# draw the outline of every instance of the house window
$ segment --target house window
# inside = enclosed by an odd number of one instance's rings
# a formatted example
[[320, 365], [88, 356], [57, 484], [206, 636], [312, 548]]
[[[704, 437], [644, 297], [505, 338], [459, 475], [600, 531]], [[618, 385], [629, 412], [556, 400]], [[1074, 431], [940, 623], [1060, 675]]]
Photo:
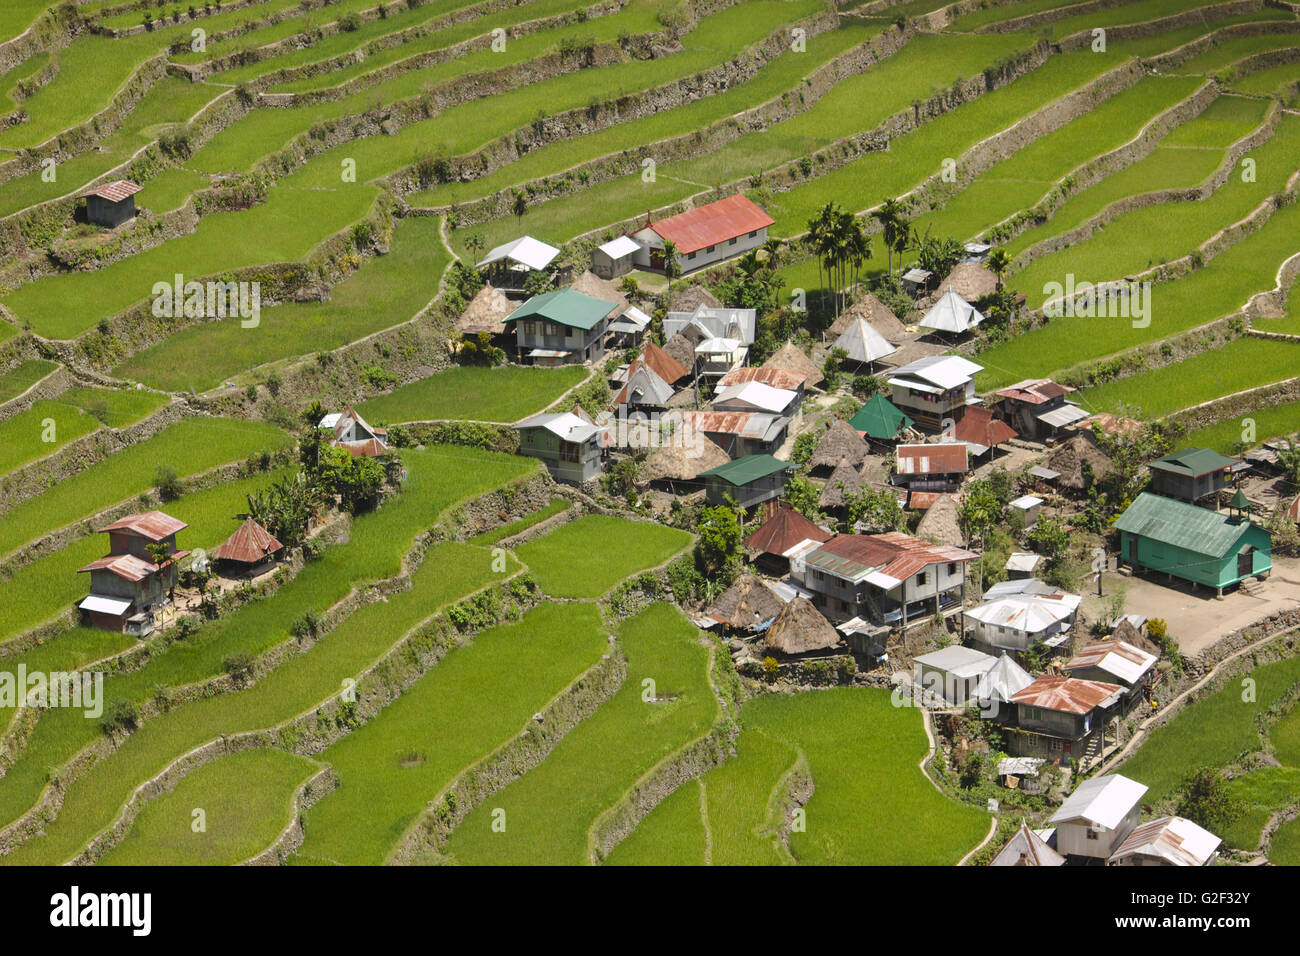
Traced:
[[958, 566], [956, 562], [948, 563], [947, 570], [948, 575], [953, 576], [958, 573]]
[[715, 251], [716, 247], [715, 245], [711, 245], [707, 247], [706, 252], [708, 253], [712, 253]]
[[1086, 832], [1086, 838], [1089, 840], [1095, 840], [1093, 841], [1100, 839], [1099, 834], [1095, 829], [1089, 828]]
[[687, 255], [688, 260], [692, 260], [696, 258], [697, 252], [692, 251]]
[[730, 245], [734, 245], [738, 242], [737, 238], [734, 237], [730, 239], [729, 240], [728, 244]]
[[917, 583], [918, 587], [924, 587], [927, 583], [927, 572], [920, 572], [917, 576]]
[[753, 238], [757, 236], [757, 230], [749, 232], [748, 236], [749, 238]]

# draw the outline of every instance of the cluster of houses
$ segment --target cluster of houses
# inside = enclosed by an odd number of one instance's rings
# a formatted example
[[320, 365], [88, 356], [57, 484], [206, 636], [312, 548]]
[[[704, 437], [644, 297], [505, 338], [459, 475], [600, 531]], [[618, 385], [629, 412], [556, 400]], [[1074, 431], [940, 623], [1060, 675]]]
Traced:
[[1108, 774], [1090, 779], [1080, 784], [1049, 819], [1047, 828], [1033, 829], [1024, 823], [989, 864], [995, 866], [1111, 865], [1116, 866], [1211, 866], [1217, 862], [1221, 839], [1190, 820], [1177, 816], [1164, 816], [1141, 824], [1141, 800], [1149, 788], [1120, 774]]

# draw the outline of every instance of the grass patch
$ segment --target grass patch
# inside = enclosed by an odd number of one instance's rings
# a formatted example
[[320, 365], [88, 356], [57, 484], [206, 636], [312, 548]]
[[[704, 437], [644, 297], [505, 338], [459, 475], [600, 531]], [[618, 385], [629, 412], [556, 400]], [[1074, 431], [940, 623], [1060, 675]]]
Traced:
[[[447, 849], [459, 863], [495, 865], [517, 863], [535, 865], [582, 864], [588, 861], [589, 831], [603, 813], [615, 805], [641, 777], [663, 759], [706, 732], [719, 710], [707, 677], [710, 652], [698, 633], [674, 606], [656, 603], [622, 624], [618, 635], [629, 665], [626, 681], [614, 696], [560, 740], [544, 762], [507, 786], [468, 815], [452, 833]], [[506, 831], [493, 833], [493, 813], [499, 808], [505, 812]], [[655, 700], [643, 700], [643, 680], [653, 680]]]
[[[1300, 430], [1300, 402], [1291, 402], [1284, 404], [1252, 411], [1241, 419], [1229, 419], [1189, 432], [1183, 443], [1190, 447], [1208, 447], [1227, 455], [1235, 454], [1243, 448], [1276, 438], [1291, 436]], [[1248, 444], [1241, 439], [1245, 431], [1245, 417], [1254, 422], [1254, 439]]]
[[587, 369], [578, 366], [544, 369], [519, 366], [505, 366], [493, 369], [470, 366], [454, 366], [430, 377], [399, 387], [392, 392], [361, 404], [357, 410], [369, 420], [382, 423], [435, 420], [472, 420], [507, 423], [516, 421], [545, 408], [586, 377]]
[[553, 597], [598, 598], [619, 582], [639, 572], [658, 566], [690, 545], [692, 538], [686, 532], [649, 522], [636, 522], [605, 515], [587, 515], [520, 546], [516, 553], [529, 568], [544, 591]]
[[534, 609], [519, 622], [478, 634], [471, 645], [455, 649], [399, 698], [367, 724], [330, 747], [320, 756], [338, 772], [342, 786], [306, 814], [302, 855], [347, 864], [381, 864], [417, 816], [456, 775], [520, 732], [532, 717], [581, 673], [596, 663], [607, 648], [607, 637], [597, 608], [583, 604], [549, 605]]
[[58, 363], [42, 359], [30, 359], [0, 376], [0, 403], [7, 402], [20, 395], [58, 368]]
[[[101, 866], [137, 866], [231, 865], [250, 858], [267, 848], [293, 820], [293, 802], [298, 789], [319, 770], [316, 764], [307, 758], [274, 749], [255, 749], [224, 756], [208, 763], [184, 777], [173, 790], [147, 803], [121, 842], [100, 859]], [[204, 832], [193, 832], [194, 810], [204, 811]]]
[[438, 219], [413, 217], [399, 220], [394, 229], [389, 254], [365, 260], [359, 269], [331, 289], [329, 302], [287, 303], [262, 310], [257, 328], [243, 328], [239, 317], [189, 326], [125, 360], [112, 374], [169, 391], [204, 391], [239, 377], [240, 372], [262, 365], [341, 347], [364, 336], [413, 318], [436, 292], [437, 281], [450, 259], [438, 235]]
[[522, 518], [504, 525], [494, 530], [480, 534], [470, 539], [470, 543], [480, 546], [490, 546], [505, 538], [518, 534], [571, 507], [572, 502], [565, 498], [554, 498], [545, 507]]

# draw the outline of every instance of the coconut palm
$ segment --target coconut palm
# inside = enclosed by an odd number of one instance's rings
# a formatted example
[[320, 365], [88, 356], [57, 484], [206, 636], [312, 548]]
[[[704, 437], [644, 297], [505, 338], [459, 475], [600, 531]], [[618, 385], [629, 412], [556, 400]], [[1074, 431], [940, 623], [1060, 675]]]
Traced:
[[992, 251], [988, 258], [988, 268], [997, 276], [997, 287], [999, 291], [1003, 288], [1003, 281], [1005, 273], [1009, 270], [1011, 263], [1010, 257], [1004, 249], [999, 248]]
[[872, 212], [872, 218], [882, 225], [882, 238], [887, 250], [889, 275], [893, 275], [892, 260], [894, 252], [902, 252], [907, 246], [910, 236], [910, 226], [903, 213], [903, 206], [895, 198], [888, 198]]

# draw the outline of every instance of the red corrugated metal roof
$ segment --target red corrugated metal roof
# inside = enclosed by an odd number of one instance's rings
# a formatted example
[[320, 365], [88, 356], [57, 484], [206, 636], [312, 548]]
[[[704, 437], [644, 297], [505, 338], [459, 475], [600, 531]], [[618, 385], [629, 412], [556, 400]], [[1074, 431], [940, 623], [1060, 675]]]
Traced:
[[913, 445], [899, 445], [896, 449], [897, 473], [904, 475], [920, 475], [966, 473], [968, 469], [968, 448], [963, 442], [945, 442], [944, 443]]
[[931, 563], [966, 562], [977, 560], [979, 556], [973, 552], [949, 546], [936, 545], [918, 538], [897, 532], [875, 535], [839, 535], [829, 541], [819, 549], [870, 567], [886, 565], [903, 554], [910, 554], [923, 561], [921, 566]]
[[956, 424], [953, 431], [953, 437], [962, 442], [968, 442], [987, 447], [993, 447], [1018, 436], [1019, 433], [1006, 423], [994, 417], [992, 410], [981, 406], [968, 407], [962, 418]]
[[997, 396], [1029, 404], [1041, 404], [1074, 391], [1073, 387], [1065, 386], [1048, 379], [1027, 379], [993, 392]]
[[185, 523], [160, 511], [154, 510], [130, 515], [100, 529], [100, 533], [117, 531], [132, 533], [153, 541], [159, 541], [189, 526]]
[[[131, 553], [105, 556], [79, 569], [78, 573], [107, 570], [128, 581], [137, 582], [159, 571], [159, 566]], [[171, 561], [179, 561], [189, 554], [189, 551], [177, 551], [170, 555]]]
[[1081, 679], [1044, 675], [1011, 697], [1012, 702], [1058, 711], [1079, 714], [1088, 713], [1113, 694], [1124, 689], [1119, 685]]
[[920, 492], [914, 491], [910, 493], [908, 500], [908, 508], [912, 510], [928, 510], [945, 493], [941, 492]]
[[672, 241], [679, 253], [688, 254], [773, 225], [774, 220], [742, 194], [737, 194], [661, 220], [647, 222], [647, 226], [663, 239]]
[[283, 545], [263, 527], [251, 518], [247, 518], [236, 531], [212, 553], [212, 558], [251, 564], [258, 563], [281, 549]]
[[689, 374], [690, 370], [675, 359], [654, 343], [646, 345], [639, 358], [647, 367], [661, 377], [665, 382], [672, 384]]
[[778, 505], [776, 513], [745, 541], [747, 547], [769, 554], [780, 556], [802, 541], [810, 539], [822, 542], [828, 541], [831, 536], [799, 512], [786, 505]]
[[112, 202], [119, 202], [131, 196], [140, 191], [142, 187], [133, 182], [126, 180], [119, 180], [95, 187], [82, 194], [80, 198], [96, 196]]
[[776, 388], [794, 391], [803, 385], [808, 377], [805, 373], [789, 369], [754, 367], [742, 367], [729, 372], [719, 381], [719, 388], [751, 382], [757, 382]]
[[699, 432], [744, 435], [750, 432], [750, 423], [756, 413], [750, 412], [731, 412], [697, 411], [691, 410], [682, 413], [683, 421], [689, 423]]

